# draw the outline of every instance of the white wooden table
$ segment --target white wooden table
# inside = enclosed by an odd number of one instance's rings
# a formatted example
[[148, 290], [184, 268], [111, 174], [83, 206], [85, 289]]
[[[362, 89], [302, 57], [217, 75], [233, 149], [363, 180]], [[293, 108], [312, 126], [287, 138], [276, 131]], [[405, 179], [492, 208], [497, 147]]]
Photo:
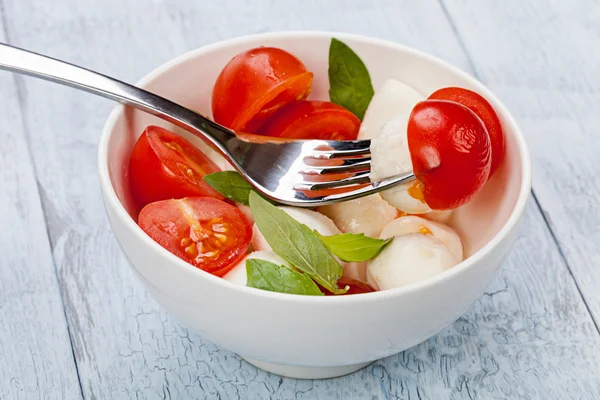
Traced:
[[380, 361], [350, 376], [326, 381], [305, 381], [282, 378], [259, 370], [184, 329], [159, 308], [133, 276], [112, 234], [103, 209], [96, 174], [96, 146], [102, 125], [113, 103], [56, 85], [0, 72], [0, 379], [0, 399], [132, 399], [255, 398], [338, 399], [600, 399], [600, 181], [600, 33], [600, 4], [592, 0], [363, 0], [222, 0], [0, 0], [0, 40], [58, 57], [132, 81], [183, 52], [232, 36], [266, 31], [312, 29], [355, 32], [397, 41], [430, 52], [476, 75], [505, 101], [521, 124], [531, 148], [534, 166], [534, 193], [521, 234], [496, 281], [463, 317], [442, 333], [412, 349]]

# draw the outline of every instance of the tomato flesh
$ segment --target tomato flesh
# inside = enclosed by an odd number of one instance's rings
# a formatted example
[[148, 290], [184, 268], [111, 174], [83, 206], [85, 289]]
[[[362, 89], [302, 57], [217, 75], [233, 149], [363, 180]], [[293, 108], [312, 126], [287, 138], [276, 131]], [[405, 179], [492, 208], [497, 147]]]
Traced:
[[491, 104], [482, 96], [477, 93], [470, 90], [458, 87], [449, 87], [436, 90], [428, 99], [446, 100], [456, 102], [465, 106], [475, 113], [482, 121], [488, 132], [491, 143], [491, 160], [490, 177], [494, 174], [504, 156], [504, 136], [500, 120]]
[[[349, 285], [349, 289], [344, 295], [360, 294], [373, 292], [377, 291], [367, 284], [355, 279], [343, 277], [338, 280], [338, 285], [341, 289]], [[332, 293], [322, 287], [320, 287], [321, 290], [326, 296], [333, 295]]]
[[344, 140], [353, 140], [357, 138], [360, 125], [360, 120], [353, 113], [341, 106], [330, 102], [322, 101], [303, 101], [298, 103], [288, 105], [276, 114], [261, 132], [268, 136], [301, 139]]
[[417, 178], [423, 185], [423, 195], [426, 202], [432, 209], [439, 210], [453, 209], [468, 202], [475, 193], [483, 187], [489, 176], [491, 161], [491, 148], [489, 136], [480, 118], [465, 106], [451, 101], [427, 100], [417, 104], [410, 115], [407, 130], [407, 137], [414, 173]]
[[249, 221], [238, 208], [217, 199], [206, 197], [192, 197], [175, 200], [165, 200], [152, 203], [144, 207], [140, 213], [138, 223], [142, 230], [168, 251], [185, 261], [198, 268], [218, 276], [223, 276], [243, 258], [246, 253], [252, 237], [252, 230]]
[[213, 117], [216, 122], [237, 131], [249, 133], [256, 133], [265, 123], [272, 116], [280, 109], [287, 104], [304, 100], [310, 93], [313, 74], [307, 71], [303, 63], [291, 54], [281, 49], [270, 47], [260, 47], [246, 51], [235, 56], [222, 70], [213, 88], [212, 99], [212, 107]]
[[222, 199], [225, 198], [209, 186], [203, 179], [205, 175], [220, 171], [220, 169], [186, 139], [158, 126], [148, 126], [138, 140], [132, 152], [129, 165], [129, 180], [133, 195], [141, 207], [155, 201], [177, 198], [199, 196], [207, 196]]

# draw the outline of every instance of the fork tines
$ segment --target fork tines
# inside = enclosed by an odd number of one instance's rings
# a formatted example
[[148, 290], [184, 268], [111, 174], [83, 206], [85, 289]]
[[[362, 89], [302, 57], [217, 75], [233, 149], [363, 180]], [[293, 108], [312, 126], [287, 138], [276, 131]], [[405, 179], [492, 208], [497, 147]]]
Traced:
[[[330, 189], [351, 188], [357, 185], [364, 185], [370, 183], [369, 175], [371, 166], [370, 147], [370, 140], [359, 140], [355, 141], [318, 141], [313, 148], [305, 153], [304, 164], [300, 173], [304, 176], [304, 180], [294, 185], [294, 189], [300, 191], [310, 191]], [[327, 179], [319, 179], [322, 175], [327, 175]]]

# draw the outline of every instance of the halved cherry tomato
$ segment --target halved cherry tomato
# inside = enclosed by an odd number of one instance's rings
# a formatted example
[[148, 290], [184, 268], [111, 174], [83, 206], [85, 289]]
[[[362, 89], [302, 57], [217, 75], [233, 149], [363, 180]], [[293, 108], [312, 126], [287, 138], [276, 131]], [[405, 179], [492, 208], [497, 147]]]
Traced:
[[491, 161], [491, 148], [489, 136], [480, 118], [466, 107], [456, 102], [437, 100], [427, 100], [416, 104], [409, 118], [407, 130], [408, 143], [415, 175], [423, 185], [423, 193], [426, 203], [433, 209], [439, 210], [452, 209], [464, 204], [478, 191], [483, 187], [489, 176]]
[[272, 115], [286, 104], [303, 100], [310, 94], [313, 73], [307, 71], [303, 63], [291, 54], [281, 49], [270, 47], [259, 47], [239, 54], [230, 61], [221, 72], [214, 86], [212, 96], [212, 107], [213, 117], [215, 121], [234, 130], [249, 133], [256, 133]]
[[[348, 295], [366, 293], [374, 292], [375, 291], [372, 287], [367, 284], [357, 280], [351, 278], [343, 277], [338, 280], [338, 286], [343, 289], [345, 286], [349, 286], [349, 290], [343, 295]], [[334, 295], [328, 291], [320, 286], [321, 291], [327, 296]]]
[[160, 200], [193, 196], [208, 196], [223, 199], [224, 197], [209, 186], [203, 179], [205, 175], [218, 172], [219, 168], [187, 140], [167, 130], [157, 126], [148, 126], [138, 140], [132, 152], [129, 165], [129, 177], [133, 195], [141, 206]]
[[344, 140], [353, 140], [357, 138], [360, 125], [360, 120], [353, 113], [341, 106], [330, 102], [322, 101], [304, 101], [288, 105], [277, 113], [260, 132], [268, 136], [301, 139]]
[[167, 250], [183, 260], [198, 268], [218, 276], [222, 276], [235, 266], [246, 253], [252, 237], [252, 228], [244, 214], [236, 207], [217, 199], [206, 197], [191, 197], [177, 200], [165, 200], [152, 203], [144, 207], [140, 213], [138, 220], [139, 226], [155, 241]]
[[445, 100], [457, 102], [465, 106], [475, 113], [483, 122], [490, 137], [492, 157], [490, 173], [490, 177], [495, 172], [503, 157], [504, 153], [504, 137], [501, 123], [492, 105], [482, 96], [477, 93], [470, 90], [458, 87], [448, 87], [437, 90], [429, 96], [429, 99]]

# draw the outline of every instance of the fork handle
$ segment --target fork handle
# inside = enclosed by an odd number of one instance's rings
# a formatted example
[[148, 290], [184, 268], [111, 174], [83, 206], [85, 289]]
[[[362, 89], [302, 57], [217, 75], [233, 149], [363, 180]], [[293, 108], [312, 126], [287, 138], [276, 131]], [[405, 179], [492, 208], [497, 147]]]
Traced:
[[232, 131], [191, 110], [150, 92], [102, 74], [62, 61], [5, 44], [0, 42], [0, 69], [2, 69], [43, 79], [92, 93], [144, 111], [174, 124], [192, 133], [211, 144], [222, 153], [226, 153], [224, 144], [235, 135]]

